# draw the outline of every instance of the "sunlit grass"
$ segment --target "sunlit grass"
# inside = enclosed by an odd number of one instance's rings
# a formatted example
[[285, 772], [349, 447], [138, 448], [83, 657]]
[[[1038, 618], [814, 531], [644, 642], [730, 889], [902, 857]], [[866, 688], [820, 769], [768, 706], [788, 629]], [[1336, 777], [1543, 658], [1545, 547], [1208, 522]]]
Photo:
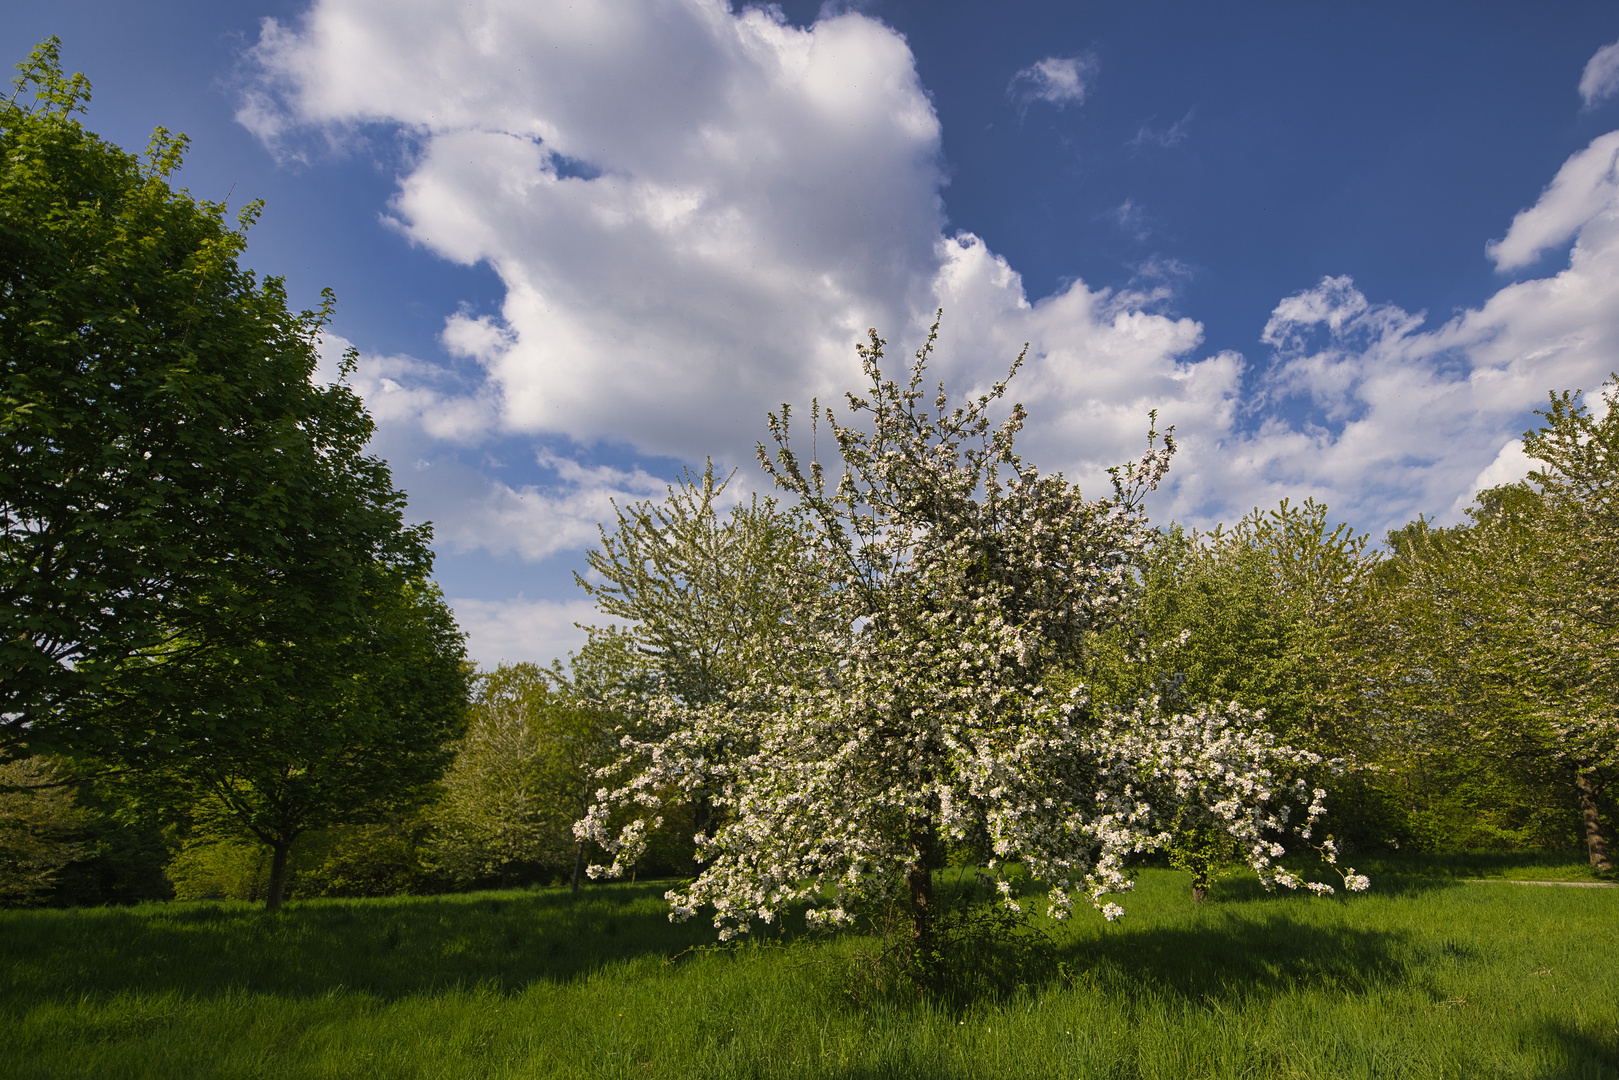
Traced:
[[1326, 899], [1266, 895], [1247, 879], [1218, 882], [1212, 902], [1193, 905], [1184, 875], [1147, 870], [1121, 924], [1084, 916], [1056, 933], [1066, 978], [952, 1009], [907, 993], [848, 996], [845, 963], [862, 939], [788, 941], [783, 947], [686, 952], [713, 939], [703, 924], [669, 925], [657, 885], [592, 887], [578, 904], [563, 891], [296, 903], [275, 917], [241, 904], [178, 903], [127, 909], [0, 912], [0, 1075], [8, 1077], [1416, 1077], [1619, 1077], [1619, 890], [1464, 885], [1471, 872], [1417, 874], [1412, 867], [1361, 897]]

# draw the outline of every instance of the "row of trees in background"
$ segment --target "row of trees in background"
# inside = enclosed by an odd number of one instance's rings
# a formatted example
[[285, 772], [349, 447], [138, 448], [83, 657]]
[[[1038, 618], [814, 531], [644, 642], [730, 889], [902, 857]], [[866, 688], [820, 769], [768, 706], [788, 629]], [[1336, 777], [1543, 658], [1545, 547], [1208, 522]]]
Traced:
[[364, 453], [372, 421], [345, 385], [315, 385], [316, 338], [331, 310], [289, 313], [282, 284], [237, 266], [255, 206], [230, 230], [223, 209], [168, 187], [185, 143], [159, 132], [144, 162], [98, 140], [74, 120], [89, 86], [61, 75], [49, 42], [22, 67], [36, 103], [0, 113], [0, 339], [7, 374], [0, 425], [0, 902], [90, 902], [158, 896], [368, 894], [582, 879], [592, 870], [681, 876], [676, 912], [709, 911], [729, 934], [803, 900], [832, 924], [885, 897], [908, 908], [919, 951], [931, 947], [934, 872], [949, 862], [1036, 870], [1059, 910], [1124, 886], [1129, 861], [1156, 850], [1192, 871], [1197, 889], [1231, 859], [1295, 885], [1276, 843], [1430, 849], [1585, 845], [1604, 871], [1619, 761], [1616, 703], [1619, 379], [1599, 418], [1574, 394], [1556, 395], [1525, 449], [1540, 465], [1527, 482], [1482, 493], [1462, 525], [1409, 524], [1378, 550], [1316, 502], [1287, 503], [1208, 533], [1148, 526], [1141, 501], [1170, 464], [1170, 441], [1114, 473], [1114, 493], [1098, 501], [1021, 461], [1013, 446], [1024, 412], [990, 423], [1006, 387], [957, 406], [922, 385], [931, 338], [903, 384], [883, 375], [877, 335], [861, 350], [869, 383], [844, 420], [812, 406], [839, 451], [833, 474], [793, 446], [785, 408], [760, 459], [787, 497], [735, 499], [712, 468], [682, 477], [664, 500], [621, 506], [579, 581], [604, 618], [569, 664], [468, 671], [458, 630], [430, 579], [429, 531], [402, 524], [403, 499], [382, 463]]

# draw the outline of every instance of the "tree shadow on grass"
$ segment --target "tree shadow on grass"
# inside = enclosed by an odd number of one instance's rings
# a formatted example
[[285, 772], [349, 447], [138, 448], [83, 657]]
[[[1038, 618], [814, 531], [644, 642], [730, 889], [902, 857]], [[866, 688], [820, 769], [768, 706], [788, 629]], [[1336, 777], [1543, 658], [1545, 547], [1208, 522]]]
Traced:
[[565, 982], [614, 963], [660, 960], [714, 941], [714, 930], [703, 920], [672, 924], [662, 895], [669, 883], [592, 885], [576, 900], [563, 890], [361, 900], [327, 900], [293, 903], [276, 915], [242, 903], [181, 903], [60, 911], [14, 911], [0, 914], [0, 1002], [119, 992], [172, 992], [206, 996], [241, 990], [305, 998], [345, 990], [390, 999], [456, 987], [491, 986], [509, 992], [538, 981]]
[[1110, 995], [1168, 997], [1201, 1003], [1247, 1000], [1308, 990], [1329, 990], [1362, 995], [1393, 986], [1420, 986], [1425, 981], [1418, 952], [1403, 933], [1309, 924], [1281, 914], [1226, 914], [1219, 924], [1190, 927], [1109, 927], [1102, 934], [1061, 947], [1061, 960], [1077, 982], [1093, 985]]
[[1537, 1080], [1614, 1080], [1619, 1077], [1619, 1021], [1611, 1021], [1607, 1031], [1583, 1031], [1564, 1023], [1544, 1022], [1530, 1030], [1528, 1041], [1544, 1046], [1552, 1060], [1551, 1071], [1540, 1073]]

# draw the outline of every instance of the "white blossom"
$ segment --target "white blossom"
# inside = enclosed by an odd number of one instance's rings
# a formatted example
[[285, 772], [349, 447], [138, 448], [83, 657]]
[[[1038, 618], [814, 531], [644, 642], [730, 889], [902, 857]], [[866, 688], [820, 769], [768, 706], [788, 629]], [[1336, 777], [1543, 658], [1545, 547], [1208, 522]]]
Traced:
[[1276, 865], [1284, 833], [1306, 836], [1324, 811], [1324, 792], [1304, 779], [1326, 765], [1318, 756], [1277, 744], [1252, 714], [1233, 704], [1167, 715], [1154, 698], [1124, 712], [1092, 702], [1082, 687], [1054, 700], [1042, 681], [1092, 633], [1118, 623], [1136, 601], [1135, 563], [1151, 536], [1141, 501], [1165, 473], [1174, 446], [1169, 437], [1114, 473], [1112, 496], [1088, 502], [1059, 474], [1045, 477], [1012, 452], [1025, 412], [1018, 404], [998, 426], [988, 420], [1006, 385], [952, 409], [944, 392], [924, 394], [921, 375], [932, 343], [919, 352], [907, 386], [883, 380], [879, 367], [883, 343], [874, 333], [861, 353], [871, 385], [848, 405], [864, 428], [817, 411], [839, 449], [844, 471], [830, 487], [818, 459], [804, 464], [788, 442], [788, 410], [770, 418], [778, 452], [760, 458], [779, 484], [798, 498], [816, 529], [813, 556], [785, 569], [793, 612], [754, 641], [748, 680], [725, 699], [694, 705], [664, 695], [649, 702], [623, 737], [624, 758], [602, 775], [616, 780], [575, 829], [613, 855], [591, 874], [619, 875], [642, 853], [657, 805], [702, 796], [715, 808], [716, 828], [695, 838], [703, 870], [689, 886], [669, 892], [672, 919], [709, 909], [724, 941], [798, 903], [812, 925], [846, 925], [862, 903], [894, 895], [936, 862], [939, 843], [986, 838], [1002, 903], [1018, 910], [1007, 867], [1014, 862], [1047, 887], [1046, 912], [1061, 919], [1083, 898], [1111, 921], [1124, 910], [1104, 897], [1129, 890], [1132, 860], [1168, 844], [1177, 814], [1194, 805], [1234, 836], [1265, 884], [1298, 887], [1302, 879]]

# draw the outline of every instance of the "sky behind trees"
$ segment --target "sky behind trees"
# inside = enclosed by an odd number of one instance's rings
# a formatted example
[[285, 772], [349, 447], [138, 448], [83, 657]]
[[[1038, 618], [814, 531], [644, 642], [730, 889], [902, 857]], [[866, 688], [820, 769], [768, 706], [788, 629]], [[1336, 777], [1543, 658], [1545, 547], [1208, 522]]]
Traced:
[[1028, 340], [1029, 361], [1009, 395], [1029, 405], [1028, 459], [1097, 487], [1105, 468], [1142, 451], [1150, 408], [1183, 444], [1153, 515], [1205, 525], [1287, 497], [1314, 496], [1374, 533], [1423, 513], [1453, 520], [1477, 488], [1524, 472], [1516, 441], [1551, 388], [1595, 388], [1619, 363], [1619, 15], [1613, 4], [1249, 5], [876, 2], [734, 10], [700, 0], [637, 0], [589, 5], [537, 0], [314, 0], [231, 3], [66, 1], [13, 14], [0, 29], [13, 62], [49, 33], [62, 37], [64, 65], [92, 78], [91, 128], [134, 149], [161, 123], [195, 140], [181, 180], [201, 198], [268, 201], [246, 261], [288, 278], [294, 300], [312, 305], [324, 284], [339, 294], [332, 353], [352, 342], [364, 357], [355, 381], [380, 424], [376, 445], [438, 537], [439, 575], [481, 661], [547, 659], [577, 642], [571, 623], [589, 612], [571, 581], [612, 500], [657, 496], [681, 464], [739, 466], [736, 494], [765, 487], [751, 456], [768, 408], [856, 386], [855, 340], [875, 324], [902, 358], [945, 307], [938, 371], [955, 389], [985, 388]]

